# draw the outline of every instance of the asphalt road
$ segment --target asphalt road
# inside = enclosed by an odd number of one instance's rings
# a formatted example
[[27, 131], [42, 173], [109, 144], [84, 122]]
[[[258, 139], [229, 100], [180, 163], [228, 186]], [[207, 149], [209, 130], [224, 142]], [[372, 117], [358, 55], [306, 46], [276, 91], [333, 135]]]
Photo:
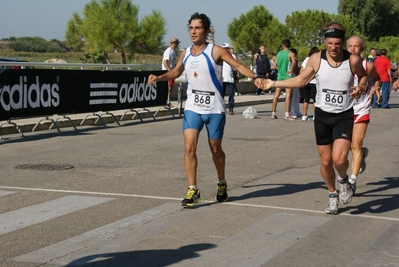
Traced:
[[13, 135], [0, 143], [0, 266], [192, 266], [315, 266], [399, 266], [399, 93], [391, 93], [391, 109], [374, 109], [364, 144], [370, 149], [366, 170], [358, 179], [357, 196], [347, 205], [340, 205], [340, 214], [334, 216], [323, 214], [327, 200], [327, 191], [319, 172], [319, 159], [316, 149], [312, 121], [282, 121], [283, 103], [278, 104], [279, 120], [270, 120], [271, 103], [252, 106], [258, 110], [258, 119], [246, 120], [241, 114], [247, 106], [244, 102], [236, 108], [236, 115], [228, 116], [223, 146], [227, 156], [226, 172], [229, 190], [229, 201], [221, 204], [214, 202], [217, 178], [206, 140], [206, 130], [201, 133], [198, 150], [198, 184], [203, 202], [192, 209], [182, 208], [180, 202], [188, 189], [183, 163], [182, 118], [163, 117], [157, 120], [125, 121], [120, 125], [110, 124], [106, 127], [81, 126], [77, 131], [64, 131], [60, 134], [54, 130], [29, 133], [24, 139]]

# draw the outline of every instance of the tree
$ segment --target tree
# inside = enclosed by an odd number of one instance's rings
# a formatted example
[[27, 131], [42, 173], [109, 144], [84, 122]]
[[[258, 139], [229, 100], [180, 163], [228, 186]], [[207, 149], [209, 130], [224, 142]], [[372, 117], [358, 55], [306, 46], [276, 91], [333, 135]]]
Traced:
[[259, 46], [264, 45], [270, 52], [274, 51], [274, 52], [278, 51], [282, 40], [286, 38], [291, 39], [292, 35], [286, 26], [281, 24], [262, 4], [258, 6], [256, 6], [245, 14], [240, 15], [239, 18], [234, 18], [232, 22], [228, 24], [227, 30], [227, 34], [234, 46], [244, 51], [251, 51], [252, 55], [259, 50]]
[[349, 16], [341, 15], [330, 14], [323, 11], [317, 10], [308, 10], [303, 12], [299, 11], [296, 11], [287, 16], [285, 21], [287, 26], [293, 33], [294, 37], [292, 41], [293, 46], [305, 46], [310, 47], [315, 46], [319, 46], [323, 44], [323, 28], [326, 23], [333, 21], [339, 22], [345, 26], [347, 36], [355, 35], [359, 34], [356, 29], [355, 24], [351, 21]]
[[399, 0], [339, 0], [338, 10], [339, 14], [348, 15], [362, 34], [368, 36], [370, 40], [377, 40], [381, 37], [388, 36], [397, 36], [399, 33], [399, 28], [396, 26], [399, 25]]
[[323, 28], [325, 24], [331, 20], [331, 14], [327, 13], [323, 11], [315, 10], [307, 10], [303, 12], [301, 11], [296, 11], [287, 16], [285, 20], [287, 26], [293, 33], [294, 37], [292, 41], [293, 46], [309, 46], [307, 47], [318, 46], [323, 44]]
[[74, 13], [71, 19], [68, 23], [65, 37], [69, 45], [75, 49], [80, 49], [89, 54], [94, 54], [103, 53], [106, 60], [110, 63], [108, 52], [116, 50], [121, 53], [121, 63], [126, 64], [126, 53], [133, 54], [139, 52], [153, 52], [161, 47], [163, 37], [166, 32], [165, 27], [166, 22], [160, 11], [153, 10], [151, 15], [144, 16], [141, 23], [138, 21], [138, 6], [132, 4], [130, 0], [93, 0], [84, 7], [82, 18], [78, 13]]
[[388, 57], [391, 61], [392, 62], [399, 62], [399, 52], [397, 48], [398, 46], [399, 41], [399, 37], [388, 36], [386, 37], [381, 37], [379, 40], [378, 46], [376, 46], [376, 48], [381, 49], [386, 49], [388, 52]]

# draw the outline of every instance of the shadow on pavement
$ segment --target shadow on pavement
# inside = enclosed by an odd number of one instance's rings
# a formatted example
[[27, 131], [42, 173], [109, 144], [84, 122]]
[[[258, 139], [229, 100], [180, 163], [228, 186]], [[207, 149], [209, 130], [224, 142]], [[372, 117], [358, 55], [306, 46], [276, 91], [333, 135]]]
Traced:
[[128, 266], [142, 267], [161, 266], [168, 266], [179, 262], [188, 259], [196, 258], [201, 256], [197, 252], [214, 248], [217, 246], [209, 243], [204, 243], [202, 244], [194, 244], [181, 247], [177, 249], [168, 249], [148, 250], [130, 251], [114, 253], [109, 253], [97, 254], [84, 257], [71, 262], [65, 266], [69, 267], [78, 266], [105, 267]]
[[356, 206], [344, 207], [341, 211], [350, 211], [351, 214], [377, 213], [383, 213], [395, 210], [399, 208], [399, 194], [378, 194], [385, 191], [394, 189], [399, 187], [399, 177], [387, 177], [383, 180], [378, 182], [368, 183], [366, 185], [380, 186], [380, 187], [367, 191], [355, 195], [355, 196], [364, 198], [367, 197], [377, 197], [379, 198]]
[[[270, 188], [263, 189], [245, 194], [241, 196], [235, 196], [229, 197], [229, 202], [235, 201], [255, 198], [260, 197], [269, 197], [274, 196], [289, 195], [300, 192], [308, 190], [319, 189], [326, 189], [325, 183], [321, 181], [319, 182], [313, 182], [306, 184], [260, 184], [252, 186], [242, 186], [242, 188], [261, 187], [272, 187]], [[279, 185], [281, 187], [275, 187]]]

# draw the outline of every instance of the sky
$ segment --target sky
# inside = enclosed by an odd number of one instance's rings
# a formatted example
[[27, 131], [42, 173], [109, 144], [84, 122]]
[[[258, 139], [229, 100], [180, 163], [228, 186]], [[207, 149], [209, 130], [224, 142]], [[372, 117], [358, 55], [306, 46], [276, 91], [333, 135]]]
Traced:
[[[197, 12], [206, 14], [211, 20], [212, 24], [216, 30], [215, 37], [215, 43], [219, 44], [227, 42], [230, 43], [227, 33], [227, 25], [235, 18], [250, 11], [254, 6], [262, 5], [275, 17], [284, 24], [286, 16], [295, 11], [305, 11], [309, 9], [321, 10], [328, 13], [336, 14], [339, 0], [286, 0], [282, 1], [276, 0], [166, 0], [132, 0], [132, 3], [139, 6], [139, 18], [151, 14], [153, 9], [161, 11], [166, 21], [166, 34], [163, 41], [167, 44], [172, 37], [176, 37], [182, 42], [180, 46], [185, 47], [191, 45], [190, 39], [187, 30], [187, 24], [190, 17], [193, 13]], [[37, 36], [48, 40], [52, 39], [65, 40], [66, 27], [74, 12], [82, 13], [84, 6], [92, 0], [1, 0], [0, 17], [2, 22], [0, 25], [0, 39], [12, 37], [33, 37]]]

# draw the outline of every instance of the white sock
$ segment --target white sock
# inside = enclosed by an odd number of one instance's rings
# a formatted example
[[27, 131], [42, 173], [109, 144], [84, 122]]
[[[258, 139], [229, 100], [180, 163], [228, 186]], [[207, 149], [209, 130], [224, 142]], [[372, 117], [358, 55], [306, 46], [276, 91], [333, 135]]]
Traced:
[[218, 183], [225, 184], [226, 182], [226, 180], [224, 179], [222, 180], [218, 180]]
[[197, 189], [196, 185], [189, 185], [189, 188], [192, 189]]
[[350, 180], [355, 180], [356, 182], [357, 176], [353, 174], [352, 174], [350, 178], [352, 179]]
[[285, 112], [285, 116], [288, 117], [289, 116], [289, 112]]

